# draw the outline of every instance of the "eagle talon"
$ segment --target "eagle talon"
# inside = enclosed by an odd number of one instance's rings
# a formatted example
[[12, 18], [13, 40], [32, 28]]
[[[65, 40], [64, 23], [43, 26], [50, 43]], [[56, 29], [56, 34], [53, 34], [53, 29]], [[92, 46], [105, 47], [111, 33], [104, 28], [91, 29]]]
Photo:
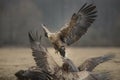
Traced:
[[61, 49], [65, 51], [65, 47], [63, 46], [61, 46]]
[[59, 51], [63, 58], [64, 56], [65, 58], [65, 47], [63, 46], [62, 45]]

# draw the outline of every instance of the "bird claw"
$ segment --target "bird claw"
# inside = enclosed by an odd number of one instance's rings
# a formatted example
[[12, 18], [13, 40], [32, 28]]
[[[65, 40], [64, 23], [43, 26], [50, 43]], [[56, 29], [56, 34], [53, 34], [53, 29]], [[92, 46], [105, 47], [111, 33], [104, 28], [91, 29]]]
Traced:
[[65, 47], [63, 46], [60, 48], [63, 50], [65, 50]]

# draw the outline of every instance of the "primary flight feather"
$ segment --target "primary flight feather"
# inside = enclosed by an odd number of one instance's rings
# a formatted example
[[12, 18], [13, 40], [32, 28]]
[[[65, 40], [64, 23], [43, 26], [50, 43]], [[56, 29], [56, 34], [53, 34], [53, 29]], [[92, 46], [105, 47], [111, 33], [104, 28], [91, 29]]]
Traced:
[[[41, 45], [41, 35], [40, 37], [36, 31], [36, 34], [32, 32], [29, 32], [28, 34], [31, 45], [32, 52], [32, 56], [34, 56], [34, 60], [35, 60], [37, 66], [43, 70], [47, 72], [51, 71], [52, 72], [56, 71], [54, 70], [57, 69], [58, 69], [58, 65], [57, 64], [49, 53], [46, 48]], [[46, 71], [47, 70], [49, 71]]]
[[87, 31], [87, 30], [95, 20], [96, 16], [97, 18], [96, 12], [97, 14], [96, 7], [94, 4], [89, 4], [85, 3], [80, 9], [78, 12], [73, 14], [69, 23], [70, 24], [68, 24], [59, 31], [55, 33], [51, 33], [46, 27], [45, 25], [42, 25], [42, 27], [44, 31], [45, 35], [52, 43], [56, 51], [56, 52], [60, 52], [61, 56], [65, 57], [65, 45], [69, 45], [68, 46], [74, 43], [80, 39], [82, 35], [84, 35]]

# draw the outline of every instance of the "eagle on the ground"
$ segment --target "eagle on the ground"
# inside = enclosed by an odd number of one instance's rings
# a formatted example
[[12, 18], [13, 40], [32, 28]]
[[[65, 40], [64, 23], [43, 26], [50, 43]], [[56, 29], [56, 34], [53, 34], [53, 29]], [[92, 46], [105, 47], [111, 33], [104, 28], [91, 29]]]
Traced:
[[51, 33], [46, 27], [46, 26], [42, 24], [42, 26], [45, 36], [50, 40], [54, 47], [56, 51], [56, 52], [60, 52], [61, 56], [65, 57], [65, 48], [66, 44], [68, 46], [74, 43], [80, 39], [82, 35], [84, 35], [87, 31], [87, 30], [95, 20], [95, 19], [97, 15], [96, 16], [97, 11], [96, 10], [96, 6], [93, 4], [89, 4], [85, 3], [80, 9], [78, 12], [73, 14], [69, 23], [70, 24], [68, 24], [65, 26], [59, 31], [55, 33]]

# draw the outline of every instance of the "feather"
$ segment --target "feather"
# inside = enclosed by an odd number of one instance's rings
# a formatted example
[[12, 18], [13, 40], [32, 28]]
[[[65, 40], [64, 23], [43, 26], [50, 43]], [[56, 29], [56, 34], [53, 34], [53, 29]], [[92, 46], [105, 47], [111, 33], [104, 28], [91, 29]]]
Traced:
[[58, 33], [60, 36], [63, 42], [67, 44], [68, 45], [70, 45], [79, 40], [82, 36], [83, 35], [87, 32], [88, 28], [89, 26], [90, 28], [90, 25], [94, 22], [96, 17], [97, 17], [96, 12], [97, 14], [96, 7], [94, 4], [89, 4], [89, 6], [86, 2], [79, 10], [78, 12], [73, 14], [70, 22], [68, 26], [64, 28], [61, 29]]
[[57, 69], [58, 66], [57, 63], [56, 63], [48, 52], [46, 48], [45, 48], [40, 44], [41, 38], [42, 37], [38, 35], [38, 32], [35, 33], [37, 34], [33, 34], [33, 32], [30, 32], [28, 33], [30, 42], [31, 43], [32, 55], [33, 56], [37, 66], [42, 69], [45, 70], [53, 70], [54, 73], [55, 69], [54, 71], [55, 67]]
[[48, 37], [48, 36], [50, 32], [43, 23], [41, 26], [42, 26], [45, 36]]
[[82, 64], [77, 68], [81, 71], [85, 70], [88, 71], [92, 71], [95, 67], [101, 63], [105, 62], [114, 58], [116, 56], [113, 54], [109, 54], [102, 56], [88, 59]]

